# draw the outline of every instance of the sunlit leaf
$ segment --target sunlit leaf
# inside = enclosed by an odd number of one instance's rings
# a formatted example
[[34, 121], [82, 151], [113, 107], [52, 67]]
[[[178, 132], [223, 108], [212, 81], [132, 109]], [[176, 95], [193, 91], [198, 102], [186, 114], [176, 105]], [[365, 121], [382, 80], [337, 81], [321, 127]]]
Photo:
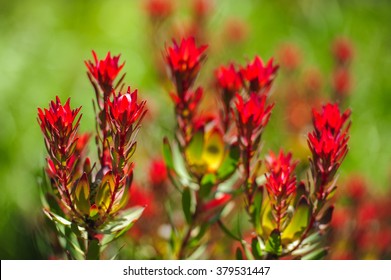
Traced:
[[163, 155], [167, 168], [173, 170], [174, 168], [174, 164], [173, 160], [171, 147], [167, 138], [164, 138], [163, 143]]
[[302, 199], [299, 203], [296, 209], [290, 222], [281, 235], [282, 241], [284, 244], [289, 243], [298, 238], [300, 238], [301, 234], [304, 232], [308, 225], [310, 217], [311, 212], [310, 207], [306, 200]]
[[193, 136], [188, 146], [187, 147], [185, 152], [187, 161], [190, 166], [201, 166], [203, 165], [203, 161], [202, 156], [204, 144], [204, 132], [202, 131], [197, 131]]
[[215, 174], [211, 173], [204, 175], [201, 181], [201, 187], [200, 185], [199, 195], [204, 198], [208, 196], [210, 193], [212, 188], [215, 186], [217, 178], [216, 178]]
[[282, 252], [281, 236], [279, 231], [276, 229], [274, 229], [271, 233], [267, 242], [266, 243], [266, 251], [272, 254], [279, 256]]
[[253, 255], [255, 259], [261, 259], [262, 257], [262, 252], [259, 241], [258, 237], [253, 237], [252, 240], [251, 246]]
[[327, 255], [328, 251], [328, 249], [326, 248], [320, 248], [302, 257], [302, 260], [318, 260], [322, 259]]
[[90, 207], [91, 207], [89, 198], [90, 192], [90, 187], [87, 175], [85, 172], [79, 180], [75, 188], [74, 193], [75, 198], [74, 201], [76, 208], [82, 213], [86, 215], [89, 215]]
[[209, 172], [215, 172], [220, 166], [223, 160], [225, 153], [225, 144], [223, 140], [223, 135], [219, 130], [215, 129], [205, 134], [205, 141], [204, 146], [202, 152], [202, 159], [206, 164], [207, 168]]
[[219, 179], [220, 180], [224, 180], [229, 177], [233, 173], [234, 173], [237, 167], [239, 159], [240, 159], [240, 151], [239, 146], [235, 144], [231, 146], [229, 151], [227, 155], [223, 160], [223, 161], [217, 171], [217, 175]]
[[132, 226], [134, 222], [138, 220], [142, 214], [145, 208], [144, 207], [136, 206], [138, 207], [133, 207], [129, 209], [127, 209], [119, 213], [114, 219], [106, 224], [100, 231], [102, 233], [107, 234], [118, 233], [125, 229], [127, 230]]
[[73, 223], [60, 216], [54, 213], [47, 209], [43, 209], [43, 211], [49, 218], [51, 220], [65, 226], [71, 226], [72, 224]]

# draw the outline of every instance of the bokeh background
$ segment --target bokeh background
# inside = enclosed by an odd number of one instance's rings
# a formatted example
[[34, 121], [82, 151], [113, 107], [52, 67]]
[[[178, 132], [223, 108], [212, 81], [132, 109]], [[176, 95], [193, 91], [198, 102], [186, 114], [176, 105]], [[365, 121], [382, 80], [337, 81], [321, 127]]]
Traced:
[[[40, 130], [36, 120], [37, 107], [45, 107], [57, 95], [64, 99], [71, 97], [72, 106], [83, 106], [82, 131], [94, 130], [94, 118], [92, 106], [93, 91], [86, 76], [85, 60], [92, 59], [91, 50], [95, 50], [101, 58], [109, 51], [126, 61], [124, 69], [127, 74], [125, 80], [133, 88], [138, 88], [143, 99], [148, 99], [152, 122], [140, 136], [136, 170], [141, 181], [148, 158], [160, 155], [161, 137], [172, 132], [173, 118], [166, 87], [157, 70], [161, 54], [156, 50], [176, 32], [158, 34], [145, 7], [145, 1], [123, 0], [84, 0], [74, 1], [24, 0], [12, 1], [0, 0], [0, 259], [49, 259], [47, 236], [54, 233], [44, 227], [45, 218], [41, 210], [39, 185], [45, 160], [45, 150]], [[319, 94], [323, 100], [332, 99], [330, 82], [334, 65], [332, 45], [336, 38], [347, 38], [352, 45], [353, 57], [350, 65], [351, 87], [341, 106], [352, 109], [352, 119], [350, 151], [340, 170], [340, 192], [355, 177], [366, 191], [364, 201], [373, 200], [390, 194], [391, 158], [391, 78], [391, 1], [371, 1], [358, 0], [350, 1], [281, 0], [267, 1], [242, 0], [215, 0], [204, 27], [209, 37], [202, 38], [210, 45], [208, 58], [200, 79], [210, 85], [214, 69], [233, 60], [243, 64], [257, 54], [266, 59], [273, 57], [278, 61], [283, 46], [294, 46], [299, 57], [300, 79], [313, 70], [317, 73], [321, 87]], [[282, 123], [288, 118], [278, 103], [270, 125], [265, 134], [265, 150], [284, 147], [305, 158], [291, 133]], [[174, 1], [176, 14], [168, 24], [179, 30], [185, 26], [191, 15], [191, 1]], [[282, 70], [276, 80], [275, 100], [289, 100], [288, 76]], [[383, 258], [374, 252], [355, 255], [339, 255], [334, 257], [359, 258]], [[391, 213], [384, 213], [383, 221], [374, 224], [385, 223], [389, 230]], [[381, 246], [390, 247], [389, 231], [382, 238], [386, 243]], [[341, 209], [349, 206], [349, 199], [342, 199]], [[297, 138], [305, 138], [305, 133], [300, 129]], [[371, 208], [369, 211], [376, 220], [376, 211]], [[341, 250], [348, 245], [335, 245]], [[342, 238], [336, 235], [333, 240]]]

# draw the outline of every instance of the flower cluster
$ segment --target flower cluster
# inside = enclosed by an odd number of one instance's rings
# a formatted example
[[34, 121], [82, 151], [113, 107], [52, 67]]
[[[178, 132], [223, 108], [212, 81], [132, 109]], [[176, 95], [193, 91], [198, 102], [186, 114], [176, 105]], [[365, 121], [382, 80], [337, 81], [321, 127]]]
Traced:
[[350, 109], [341, 114], [337, 104], [328, 104], [324, 106], [320, 112], [313, 110], [313, 122], [315, 130], [308, 134], [308, 144], [312, 154], [311, 165], [312, 163], [312, 173], [316, 183], [319, 197], [323, 198], [328, 195], [329, 192], [324, 189], [331, 181], [346, 155], [348, 150], [348, 146], [350, 122], [348, 122], [351, 113]]
[[277, 157], [272, 151], [266, 158], [266, 164], [268, 173], [266, 175], [266, 184], [265, 184], [272, 206], [274, 216], [278, 230], [280, 230], [281, 225], [287, 214], [287, 209], [296, 190], [296, 177], [294, 173], [294, 170], [297, 164], [296, 162], [292, 162], [292, 153], [285, 154], [281, 150]]
[[79, 160], [75, 155], [76, 148], [78, 143], [77, 135], [81, 116], [77, 116], [81, 108], [72, 110], [70, 107], [70, 98], [66, 101], [65, 105], [62, 105], [60, 98], [56, 96], [56, 101], [51, 102], [48, 109], [38, 109], [38, 121], [44, 136], [45, 144], [49, 155], [47, 159], [48, 164], [47, 171], [50, 177], [54, 180], [60, 194], [62, 205], [67, 213], [76, 216], [80, 216], [80, 213], [77, 212], [72, 202], [71, 193], [72, 188], [75, 181], [74, 175], [76, 171], [77, 161]]
[[86, 236], [89, 241], [96, 240], [83, 249], [84, 245], [74, 252], [73, 258], [82, 251], [86, 251], [82, 258], [90, 257], [88, 250], [95, 250], [90, 246], [99, 246], [98, 237], [101, 233], [115, 235], [119, 232], [128, 229], [141, 214], [143, 209], [120, 211], [126, 205], [130, 186], [132, 182], [133, 168], [131, 158], [136, 148], [136, 135], [145, 112], [145, 101], [137, 102], [137, 90], [131, 92], [129, 88], [127, 93], [115, 93], [113, 82], [123, 65], [118, 66], [119, 56], [112, 58], [109, 53], [105, 60], [98, 60], [94, 51], [95, 65], [91, 62], [85, 63], [89, 71], [89, 76], [96, 92], [99, 109], [97, 113], [97, 143], [103, 145], [97, 150], [101, 166], [91, 165], [90, 159], [86, 155], [86, 146], [91, 134], [78, 134], [79, 123], [81, 118], [79, 112], [81, 108], [71, 109], [69, 98], [64, 106], [58, 97], [50, 103], [48, 109], [38, 109], [38, 121], [45, 139], [45, 144], [49, 155], [47, 160], [48, 164], [47, 173], [52, 180], [53, 196], [58, 196], [59, 206], [63, 213], [59, 213], [54, 209], [45, 208], [45, 213], [54, 221], [64, 226], [69, 226], [74, 223], [79, 226], [79, 230], [74, 232], [81, 241]]

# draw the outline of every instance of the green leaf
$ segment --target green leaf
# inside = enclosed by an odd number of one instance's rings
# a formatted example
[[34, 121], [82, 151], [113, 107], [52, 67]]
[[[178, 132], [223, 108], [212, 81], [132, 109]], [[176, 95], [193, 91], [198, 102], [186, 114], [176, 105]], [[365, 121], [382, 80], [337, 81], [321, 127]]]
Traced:
[[206, 198], [210, 194], [213, 187], [215, 186], [217, 178], [216, 178], [215, 174], [211, 173], [204, 175], [201, 181], [201, 185], [200, 187], [199, 194], [202, 198]]
[[89, 195], [90, 197], [90, 187], [87, 175], [85, 172], [79, 180], [75, 188], [74, 193], [75, 197], [74, 198], [74, 202], [77, 209], [82, 213], [86, 215], [89, 215], [90, 207], [91, 207], [90, 202]]
[[280, 232], [276, 229], [274, 229], [271, 233], [268, 240], [266, 244], [266, 251], [272, 254], [279, 256], [282, 252], [281, 237]]
[[167, 168], [174, 170], [174, 163], [172, 154], [172, 150], [170, 145], [168, 139], [165, 137], [163, 141], [163, 155]]
[[302, 257], [302, 260], [319, 260], [323, 258], [327, 255], [328, 251], [328, 249], [326, 248], [320, 248], [310, 253], [305, 256]]
[[262, 234], [261, 219], [261, 214], [263, 198], [263, 189], [261, 189], [257, 191], [254, 197], [254, 201], [252, 207], [252, 213], [251, 213], [256, 233], [260, 234], [261, 235]]
[[206, 168], [205, 163], [202, 157], [203, 153], [204, 143], [204, 133], [202, 130], [195, 133], [185, 151], [186, 159], [190, 167], [196, 172], [200, 174], [200, 173], [204, 173]]
[[290, 222], [283, 232], [281, 237], [284, 244], [289, 243], [300, 237], [307, 227], [309, 223], [311, 212], [310, 206], [309, 205], [307, 201], [303, 198], [299, 203], [299, 204], [296, 209]]
[[54, 213], [47, 209], [43, 209], [43, 211], [49, 218], [51, 220], [64, 226], [70, 227], [72, 224], [73, 223], [60, 216]]
[[192, 216], [191, 209], [192, 208], [191, 201], [191, 192], [190, 188], [185, 188], [182, 194], [182, 206], [185, 218], [187, 223], [190, 224], [191, 224], [192, 220]]
[[226, 158], [224, 158], [218, 170], [217, 171], [217, 177], [221, 180], [225, 180], [234, 173], [237, 168], [240, 157], [240, 150], [238, 145], [236, 144], [235, 144], [230, 147], [230, 149]]
[[88, 250], [86, 254], [86, 259], [89, 260], [99, 260], [100, 254], [100, 245], [98, 240], [94, 239], [89, 241]]
[[221, 220], [218, 220], [218, 224], [225, 234], [226, 234], [233, 239], [239, 241], [240, 241], [242, 240], [238, 237], [227, 228]]
[[243, 260], [243, 254], [242, 250], [238, 247], [236, 250], [236, 254], [235, 255], [237, 260]]
[[127, 231], [132, 226], [134, 222], [138, 220], [142, 214], [145, 208], [143, 207], [137, 206], [126, 210], [119, 212], [119, 214], [111, 221], [106, 224], [100, 231], [100, 233], [109, 234], [117, 233], [117, 235], [122, 234], [124, 230]]
[[253, 260], [255, 259], [252, 253], [247, 245], [247, 243], [243, 240], [240, 242], [242, 243], [242, 247], [244, 251], [245, 255], [248, 260]]
[[259, 241], [258, 237], [253, 237], [251, 245], [252, 249], [252, 253], [255, 259], [259, 260], [262, 259], [262, 252]]

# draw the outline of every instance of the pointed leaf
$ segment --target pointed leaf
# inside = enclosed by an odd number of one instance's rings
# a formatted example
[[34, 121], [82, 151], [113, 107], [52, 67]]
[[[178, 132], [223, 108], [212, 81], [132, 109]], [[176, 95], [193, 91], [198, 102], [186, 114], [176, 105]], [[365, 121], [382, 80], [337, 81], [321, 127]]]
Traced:
[[172, 151], [171, 147], [167, 138], [165, 137], [163, 141], [163, 155], [166, 165], [168, 169], [174, 170], [174, 164], [173, 160]]
[[190, 188], [185, 188], [182, 194], [182, 206], [185, 218], [187, 223], [190, 224], [191, 224], [192, 220], [192, 215], [191, 211], [192, 207], [191, 202], [192, 204], [191, 197], [191, 192]]
[[100, 233], [108, 234], [117, 233], [123, 230], [124, 229], [128, 229], [132, 226], [134, 222], [138, 220], [142, 214], [145, 208], [143, 207], [138, 206], [127, 209], [121, 212], [111, 221], [106, 224], [100, 231]]
[[225, 180], [234, 173], [237, 168], [240, 157], [240, 150], [238, 145], [236, 144], [235, 144], [231, 146], [227, 156], [224, 159], [221, 165], [217, 171], [217, 175], [220, 181], [221, 180]]
[[319, 249], [314, 251], [310, 253], [305, 256], [302, 257], [302, 260], [319, 260], [324, 258], [327, 254], [328, 253], [328, 249], [326, 248], [321, 248]]
[[215, 175], [216, 174], [210, 173], [205, 175], [204, 175], [201, 181], [201, 185], [200, 188], [199, 193], [202, 198], [206, 198], [210, 193], [212, 188], [216, 185], [216, 181], [217, 179]]
[[276, 229], [274, 229], [270, 235], [268, 240], [266, 244], [266, 251], [272, 254], [279, 256], [282, 252], [281, 237], [280, 232]]
[[60, 216], [54, 213], [47, 209], [43, 209], [43, 211], [49, 218], [51, 220], [64, 226], [66, 226], [70, 227], [72, 224], [73, 223]]
[[100, 254], [100, 245], [98, 240], [94, 239], [92, 240], [90, 240], [89, 243], [88, 250], [86, 254], [86, 259], [89, 260], [99, 260]]
[[252, 253], [255, 258], [255, 259], [259, 260], [262, 259], [262, 252], [258, 238], [259, 237], [254, 237], [253, 236], [251, 245], [252, 249]]
[[282, 242], [285, 244], [289, 243], [300, 237], [307, 227], [309, 223], [311, 213], [310, 208], [310, 207], [307, 202], [306, 199], [302, 199], [296, 209], [290, 222], [283, 232], [281, 238], [282, 238]]
[[222, 163], [225, 153], [225, 145], [222, 134], [219, 130], [215, 129], [205, 135], [205, 140], [202, 151], [202, 161], [206, 164], [208, 172], [215, 172], [219, 168]]
[[75, 188], [74, 193], [75, 198], [74, 201], [76, 208], [82, 213], [86, 215], [89, 215], [90, 207], [90, 187], [87, 175], [85, 172], [79, 180]]

